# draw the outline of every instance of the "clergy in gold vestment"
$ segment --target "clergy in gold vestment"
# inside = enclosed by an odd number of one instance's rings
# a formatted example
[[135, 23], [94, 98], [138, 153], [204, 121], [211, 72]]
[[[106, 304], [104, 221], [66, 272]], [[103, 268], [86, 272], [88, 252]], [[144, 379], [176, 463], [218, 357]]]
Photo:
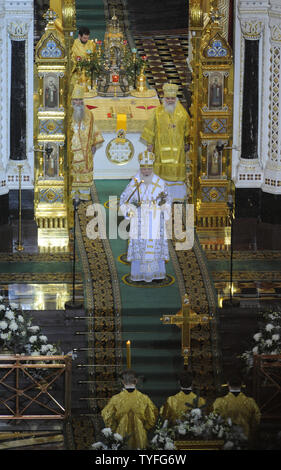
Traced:
[[93, 156], [97, 145], [102, 143], [104, 140], [96, 126], [94, 120], [94, 115], [84, 104], [83, 98], [84, 96], [84, 92], [82, 86], [76, 85], [73, 91], [72, 98], [73, 111], [72, 124], [72, 129], [73, 133], [72, 137], [71, 148], [73, 154], [72, 167], [72, 182], [79, 185], [88, 187], [92, 184], [93, 178]]
[[79, 29], [78, 38], [74, 40], [72, 47], [71, 54], [71, 58], [73, 62], [73, 71], [75, 70], [78, 62], [85, 59], [89, 58], [91, 54], [94, 54], [96, 50], [96, 45], [94, 41], [89, 39], [90, 32], [88, 28], [84, 27]]
[[158, 410], [149, 397], [136, 389], [137, 378], [133, 371], [129, 370], [122, 373], [124, 389], [118, 394], [114, 395], [103, 409], [101, 413], [104, 422], [106, 426], [111, 428], [113, 432], [117, 432], [124, 437], [128, 436], [128, 448], [132, 450], [135, 449], [146, 449], [148, 442], [147, 435], [147, 431], [155, 425], [158, 414]]
[[213, 411], [219, 414], [226, 419], [231, 418], [232, 422], [240, 426], [243, 430], [246, 437], [252, 441], [255, 439], [261, 417], [261, 413], [255, 400], [241, 392], [241, 385], [238, 381], [234, 379], [228, 383], [229, 393], [225, 396], [216, 399], [213, 404]]
[[163, 419], [167, 419], [170, 425], [174, 425], [178, 419], [180, 419], [193, 408], [203, 408], [206, 404], [206, 400], [202, 397], [200, 397], [192, 391], [192, 377], [188, 374], [183, 373], [180, 377], [179, 381], [181, 389], [178, 393], [169, 397], [161, 408], [160, 413]]
[[163, 91], [164, 95], [162, 104], [156, 108], [151, 117], [147, 122], [144, 127], [141, 137], [148, 145], [148, 150], [153, 151], [155, 155], [155, 161], [153, 169], [154, 173], [162, 178], [166, 182], [172, 201], [182, 201], [186, 198], [187, 190], [185, 182], [186, 178], [186, 162], [187, 140], [189, 135], [190, 123], [190, 119], [188, 113], [178, 100], [177, 95], [178, 85], [168, 83], [163, 86]]

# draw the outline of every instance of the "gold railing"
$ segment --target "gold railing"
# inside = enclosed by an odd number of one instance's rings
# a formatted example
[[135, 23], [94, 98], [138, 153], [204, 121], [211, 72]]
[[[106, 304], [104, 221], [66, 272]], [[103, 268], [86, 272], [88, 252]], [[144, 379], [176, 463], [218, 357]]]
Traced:
[[0, 355], [0, 420], [58, 419], [63, 420], [69, 417], [71, 413], [71, 363], [72, 359], [70, 355], [63, 356], [59, 355], [55, 356], [32, 356], [12, 355]]

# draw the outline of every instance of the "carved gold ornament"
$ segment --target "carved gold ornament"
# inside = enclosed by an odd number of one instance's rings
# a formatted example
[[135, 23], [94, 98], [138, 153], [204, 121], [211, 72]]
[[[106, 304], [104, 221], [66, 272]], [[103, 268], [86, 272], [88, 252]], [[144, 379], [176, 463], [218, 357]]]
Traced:
[[134, 152], [134, 147], [131, 141], [122, 135], [120, 138], [120, 131], [117, 137], [113, 139], [107, 144], [106, 151], [106, 156], [110, 162], [119, 165], [123, 165], [128, 163], [133, 158]]

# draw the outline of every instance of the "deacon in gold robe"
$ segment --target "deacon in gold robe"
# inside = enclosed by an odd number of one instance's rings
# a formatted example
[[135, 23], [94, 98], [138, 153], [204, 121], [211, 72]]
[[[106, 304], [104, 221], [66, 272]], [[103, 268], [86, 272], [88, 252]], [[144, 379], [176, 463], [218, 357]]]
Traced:
[[216, 399], [213, 404], [213, 411], [221, 415], [225, 419], [230, 418], [232, 422], [241, 427], [249, 441], [254, 441], [260, 423], [261, 413], [257, 404], [254, 399], [245, 395], [241, 390], [241, 379], [234, 377], [229, 380], [228, 385], [229, 391], [227, 395]]
[[164, 95], [162, 104], [156, 108], [151, 117], [144, 126], [141, 139], [145, 141], [149, 150], [155, 154], [155, 161], [153, 169], [154, 173], [162, 178], [166, 183], [170, 195], [173, 202], [185, 200], [187, 194], [186, 179], [186, 164], [187, 140], [189, 135], [190, 123], [189, 115], [177, 98], [178, 86], [174, 84], [166, 83], [163, 87], [163, 91]]
[[170, 425], [174, 425], [176, 421], [180, 419], [193, 408], [202, 408], [206, 406], [206, 401], [203, 397], [199, 397], [197, 394], [192, 391], [192, 377], [189, 373], [184, 373], [180, 375], [179, 382], [181, 390], [176, 394], [169, 397], [168, 398], [163, 406], [161, 407], [160, 414], [163, 418], [168, 421]]
[[124, 388], [119, 394], [114, 395], [103, 409], [101, 413], [104, 422], [106, 426], [111, 428], [113, 432], [117, 432], [124, 437], [128, 436], [128, 441], [127, 445], [130, 450], [145, 449], [148, 443], [147, 431], [155, 425], [158, 415], [158, 409], [147, 395], [140, 392], [136, 389], [137, 379], [134, 371], [128, 369], [122, 373], [122, 381]]
[[71, 145], [71, 149], [73, 153], [72, 168], [72, 182], [78, 186], [82, 186], [90, 187], [93, 180], [93, 155], [96, 149], [97, 145], [101, 144], [104, 140], [97, 127], [94, 121], [94, 114], [84, 105], [84, 92], [82, 86], [76, 85], [73, 91], [72, 98], [73, 113], [72, 120], [72, 132], [73, 130]]
[[94, 41], [89, 38], [90, 34], [90, 30], [86, 27], [80, 27], [78, 34], [78, 38], [75, 39], [72, 46], [71, 54], [71, 58], [73, 62], [74, 71], [79, 61], [89, 58], [91, 54], [94, 54], [96, 50], [96, 45]]
[[89, 59], [96, 51], [96, 45], [94, 41], [89, 38], [90, 34], [90, 30], [86, 27], [80, 27], [78, 34], [78, 38], [75, 39], [72, 46], [71, 52], [72, 68], [72, 73], [71, 82], [75, 87], [75, 83], [80, 83], [81, 79], [81, 72], [79, 69], [79, 64], [81, 61]]

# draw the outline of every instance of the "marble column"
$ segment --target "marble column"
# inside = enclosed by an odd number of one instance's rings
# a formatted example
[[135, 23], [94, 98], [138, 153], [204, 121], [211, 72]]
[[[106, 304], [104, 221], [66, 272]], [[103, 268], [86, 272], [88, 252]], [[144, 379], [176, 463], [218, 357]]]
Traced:
[[258, 134], [259, 112], [259, 40], [251, 40], [245, 39], [244, 69], [243, 92], [242, 126], [242, 147], [241, 158], [250, 159], [258, 159]]
[[[248, 1], [247, 4], [241, 0], [236, 4], [235, 41], [235, 66], [234, 89], [234, 112], [232, 166], [232, 175], [236, 188], [247, 189], [247, 199], [252, 189], [260, 188], [263, 180], [263, 173], [260, 154], [261, 140], [261, 120], [263, 113], [261, 99], [262, 67], [262, 62], [260, 54], [263, 37], [265, 19], [263, 15], [267, 15], [267, 10], [265, 5], [260, 18], [255, 16], [254, 2]], [[256, 198], [256, 191], [253, 191], [253, 198]], [[252, 7], [252, 15], [250, 10]]]
[[18, 41], [12, 40], [11, 43], [11, 84], [10, 107], [10, 160], [24, 160], [27, 158], [26, 153], [26, 88], [25, 65], [25, 40]]
[[264, 173], [264, 181], [262, 187], [262, 198], [261, 209], [262, 221], [275, 224], [281, 224], [281, 212], [280, 208], [281, 204], [281, 5], [280, 0], [271, 0], [271, 7], [269, 11], [269, 57], [270, 61], [268, 89], [269, 87], [269, 101], [267, 109], [268, 115], [268, 135], [267, 158]]
[[268, 134], [269, 138], [268, 145], [268, 156], [265, 167], [263, 190], [265, 192], [281, 196], [281, 4], [276, 4], [277, 9], [274, 11], [273, 6], [269, 16], [270, 36], [270, 61], [269, 92], [269, 96], [268, 113], [269, 117], [268, 126]]
[[22, 178], [23, 200], [25, 200], [25, 194], [26, 190], [33, 192], [34, 155], [33, 146], [33, 135], [34, 131], [33, 126], [33, 92], [34, 50], [34, 31], [33, 10], [34, 6], [32, 0], [1, 0], [5, 2], [5, 29], [4, 46], [6, 57], [5, 77], [6, 75], [5, 92], [5, 164], [7, 184], [10, 191], [18, 191], [19, 185], [19, 173], [18, 164], [22, 163]]
[[0, 209], [1, 207], [0, 216], [0, 225], [8, 223], [9, 203], [9, 192], [6, 175], [6, 167], [5, 169], [7, 151], [5, 143], [6, 139], [6, 126], [7, 118], [6, 114], [7, 92], [7, 84], [6, 69], [3, 65], [7, 63], [6, 47], [5, 46], [6, 42], [5, 29], [5, 9], [3, 4], [0, 0], [0, 61], [2, 65], [0, 69]]

